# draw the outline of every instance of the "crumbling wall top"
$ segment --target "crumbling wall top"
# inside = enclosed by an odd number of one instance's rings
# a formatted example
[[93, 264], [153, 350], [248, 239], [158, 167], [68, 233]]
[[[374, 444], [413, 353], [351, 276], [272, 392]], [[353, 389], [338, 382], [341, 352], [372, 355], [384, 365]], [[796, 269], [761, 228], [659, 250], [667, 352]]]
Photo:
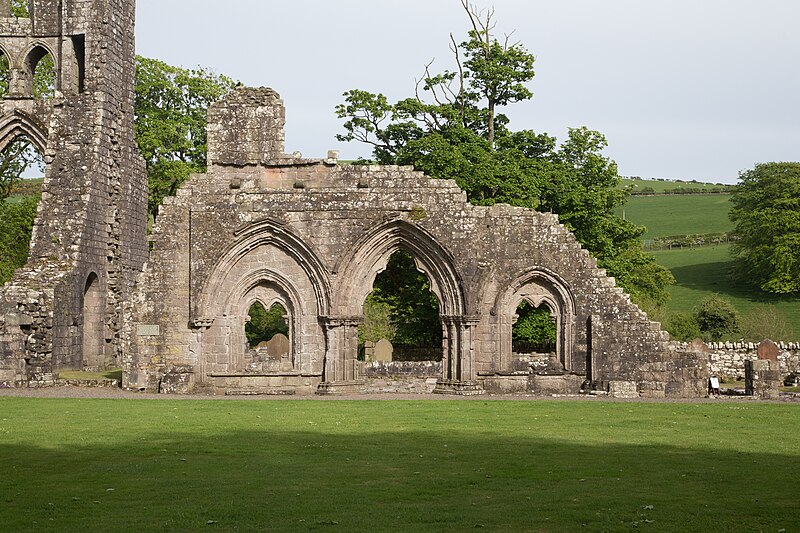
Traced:
[[292, 158], [284, 154], [284, 140], [285, 110], [283, 102], [277, 92], [270, 88], [253, 88], [239, 87], [225, 98], [211, 106], [208, 113], [208, 165], [241, 166], [265, 164]]

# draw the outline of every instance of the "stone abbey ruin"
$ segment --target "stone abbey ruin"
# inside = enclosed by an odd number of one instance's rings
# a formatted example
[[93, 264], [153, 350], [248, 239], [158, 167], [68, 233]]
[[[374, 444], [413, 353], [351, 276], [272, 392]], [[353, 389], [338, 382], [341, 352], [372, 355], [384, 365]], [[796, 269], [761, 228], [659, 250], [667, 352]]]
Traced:
[[[0, 4], [0, 51], [10, 64], [9, 94], [0, 103], [0, 148], [24, 134], [43, 151], [48, 166], [28, 263], [0, 291], [0, 387], [49, 385], [59, 371], [122, 367], [124, 387], [180, 393], [241, 390], [332, 393], [361, 390], [364, 383], [363, 363], [358, 360], [358, 327], [363, 319], [363, 303], [394, 251], [405, 250], [428, 277], [439, 304], [443, 337], [441, 370], [436, 393], [535, 392], [539, 386], [577, 393], [581, 388], [631, 396], [704, 397], [710, 372], [706, 353], [678, 348], [615, 284], [553, 215], [504, 205], [474, 207], [453, 181], [431, 179], [409, 167], [339, 165], [333, 153], [324, 159], [307, 159], [284, 153], [284, 104], [272, 89], [239, 88], [208, 111], [208, 173], [193, 176], [163, 206], [148, 238], [146, 171], [133, 139], [134, 0], [30, 0], [30, 18], [11, 17], [7, 0]], [[537, 377], [519, 369], [510, 338], [517, 308], [522, 301], [549, 309], [557, 322], [556, 372]], [[243, 333], [252, 303], [279, 304], [288, 312], [289, 349], [280, 361], [255, 361]], [[32, 98], [32, 72], [41, 57], [50, 53], [56, 68], [56, 96], [50, 100]]]

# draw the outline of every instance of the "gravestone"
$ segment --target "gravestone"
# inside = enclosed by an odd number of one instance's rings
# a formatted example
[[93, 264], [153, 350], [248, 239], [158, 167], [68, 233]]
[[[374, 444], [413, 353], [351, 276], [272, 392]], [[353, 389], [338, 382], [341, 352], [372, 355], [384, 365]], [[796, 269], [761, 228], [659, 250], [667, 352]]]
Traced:
[[707, 353], [709, 350], [708, 346], [698, 337], [688, 344], [686, 351], [696, 353]]
[[374, 352], [374, 360], [380, 362], [391, 362], [393, 359], [393, 347], [390, 341], [386, 339], [382, 339], [375, 345]]
[[289, 356], [290, 343], [288, 337], [283, 334], [279, 333], [274, 335], [270, 341], [268, 341], [266, 346], [268, 359], [274, 361], [278, 361]]
[[778, 345], [774, 342], [770, 340], [764, 340], [759, 344], [758, 349], [758, 360], [765, 360], [777, 362], [778, 361], [779, 349]]

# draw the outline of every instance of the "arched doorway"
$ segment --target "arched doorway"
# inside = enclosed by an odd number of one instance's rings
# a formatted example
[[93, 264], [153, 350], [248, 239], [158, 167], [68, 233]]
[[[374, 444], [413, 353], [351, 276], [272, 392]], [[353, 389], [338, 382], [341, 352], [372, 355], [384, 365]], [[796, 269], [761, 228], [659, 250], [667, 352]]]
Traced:
[[463, 285], [455, 268], [453, 256], [438, 243], [432, 235], [416, 224], [400, 219], [378, 224], [355, 245], [353, 253], [344, 257], [336, 269], [338, 279], [334, 292], [334, 309], [336, 313], [327, 324], [328, 348], [326, 359], [324, 382], [330, 384], [338, 382], [348, 383], [358, 378], [358, 348], [357, 327], [363, 320], [363, 304], [373, 289], [377, 275], [385, 270], [393, 254], [400, 250], [412, 257], [416, 270], [424, 274], [429, 282], [430, 290], [438, 300], [440, 322], [442, 330], [442, 362], [443, 374], [440, 383], [457, 386], [463, 382], [472, 385], [473, 376], [472, 361], [472, 331], [478, 320], [465, 316], [465, 299]]
[[376, 275], [372, 291], [364, 300], [364, 320], [359, 327], [359, 339], [360, 353], [366, 344], [374, 345], [384, 339], [392, 343], [394, 361], [440, 361], [442, 357], [442, 330], [438, 299], [430, 289], [431, 283], [426, 275], [418, 270], [411, 254], [400, 248], [391, 255], [384, 270]]
[[83, 296], [82, 317], [82, 370], [91, 371], [100, 371], [105, 369], [106, 363], [105, 359], [104, 318], [105, 299], [99, 278], [95, 273], [91, 273], [87, 278], [85, 285]]

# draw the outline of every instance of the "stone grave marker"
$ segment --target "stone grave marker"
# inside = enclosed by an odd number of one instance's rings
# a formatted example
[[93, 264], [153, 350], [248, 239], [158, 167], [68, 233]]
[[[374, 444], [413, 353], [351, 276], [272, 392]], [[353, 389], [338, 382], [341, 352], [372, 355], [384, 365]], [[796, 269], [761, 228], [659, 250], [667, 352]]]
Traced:
[[278, 332], [267, 344], [267, 352], [269, 360], [280, 360], [288, 356], [290, 345], [288, 337]]
[[374, 360], [381, 362], [391, 362], [393, 359], [393, 347], [390, 341], [385, 339], [381, 339], [375, 346], [374, 351]]
[[770, 340], [764, 340], [759, 344], [758, 349], [758, 359], [761, 360], [778, 361], [779, 349], [778, 345], [774, 342]]

